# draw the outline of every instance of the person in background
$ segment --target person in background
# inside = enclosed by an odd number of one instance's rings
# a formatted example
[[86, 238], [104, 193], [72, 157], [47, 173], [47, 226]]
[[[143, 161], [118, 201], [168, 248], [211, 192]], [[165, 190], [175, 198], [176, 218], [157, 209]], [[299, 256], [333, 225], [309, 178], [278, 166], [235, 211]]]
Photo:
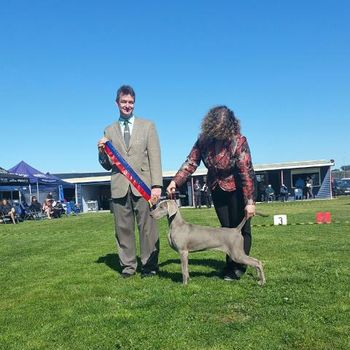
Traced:
[[299, 176], [296, 181], [295, 184], [295, 199], [303, 199], [303, 198], [305, 194], [305, 181]]
[[[250, 151], [247, 140], [240, 132], [240, 124], [233, 111], [225, 106], [219, 106], [211, 109], [203, 119], [201, 127], [201, 132], [189, 155], [172, 180], [167, 188], [168, 195], [172, 193], [176, 188], [182, 186], [190, 175], [195, 171], [202, 161], [208, 170], [207, 177], [207, 184], [211, 191], [215, 210], [222, 227], [237, 227], [244, 217], [248, 219], [242, 230], [245, 254], [249, 254], [251, 246], [251, 233], [250, 218], [255, 215], [255, 175], [252, 163]], [[227, 255], [223, 278], [227, 281], [239, 280], [246, 270], [246, 266], [233, 262]]]
[[0, 208], [0, 212], [6, 217], [10, 217], [14, 225], [15, 223], [16, 225], [16, 211], [15, 209], [10, 203], [7, 199], [3, 199], [1, 202]]
[[313, 191], [313, 181], [311, 177], [307, 177], [306, 184], [305, 183], [306, 191], [306, 199], [310, 199], [314, 198]]
[[285, 184], [281, 184], [280, 191], [280, 197], [281, 201], [288, 201], [288, 197], [289, 195], [287, 186]]
[[32, 196], [31, 203], [29, 207], [29, 210], [35, 213], [40, 213], [42, 210], [42, 206], [40, 202], [39, 203], [36, 196]]
[[53, 210], [53, 200], [48, 198], [46, 198], [44, 202], [42, 207], [42, 211], [47, 215], [48, 219], [52, 219], [54, 211]]
[[201, 194], [201, 185], [198, 179], [196, 179], [194, 185], [194, 194], [195, 208], [197, 208], [201, 209], [201, 199], [202, 201]]
[[212, 202], [210, 190], [208, 186], [205, 181], [205, 183], [203, 185], [201, 190], [203, 194], [205, 203], [207, 207], [207, 208], [211, 208]]
[[268, 185], [265, 190], [265, 197], [267, 202], [271, 202], [274, 201], [275, 197], [275, 193], [274, 189], [273, 189], [271, 184], [268, 184]]

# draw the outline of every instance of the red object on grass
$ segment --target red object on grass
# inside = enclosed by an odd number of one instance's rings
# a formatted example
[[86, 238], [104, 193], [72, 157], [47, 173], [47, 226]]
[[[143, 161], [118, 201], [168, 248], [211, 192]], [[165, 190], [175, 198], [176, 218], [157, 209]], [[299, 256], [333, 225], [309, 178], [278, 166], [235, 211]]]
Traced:
[[322, 223], [330, 224], [331, 222], [331, 213], [329, 212], [317, 212], [316, 215], [316, 223], [319, 224], [324, 224]]

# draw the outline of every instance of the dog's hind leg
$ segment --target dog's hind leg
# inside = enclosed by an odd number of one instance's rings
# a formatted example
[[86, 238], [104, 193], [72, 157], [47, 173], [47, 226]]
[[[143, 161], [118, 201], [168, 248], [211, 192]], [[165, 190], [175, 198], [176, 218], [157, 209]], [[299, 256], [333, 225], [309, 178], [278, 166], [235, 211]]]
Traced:
[[186, 285], [187, 285], [189, 279], [188, 262], [188, 252], [187, 250], [183, 250], [178, 253], [180, 253], [181, 265], [182, 270], [183, 284]]

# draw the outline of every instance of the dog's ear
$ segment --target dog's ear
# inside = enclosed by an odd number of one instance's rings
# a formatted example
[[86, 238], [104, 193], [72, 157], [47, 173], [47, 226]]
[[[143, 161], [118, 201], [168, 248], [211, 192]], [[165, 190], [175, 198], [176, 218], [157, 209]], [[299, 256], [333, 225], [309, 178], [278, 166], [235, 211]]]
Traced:
[[168, 212], [169, 218], [175, 215], [178, 209], [176, 202], [173, 200], [168, 200], [167, 204], [168, 208]]

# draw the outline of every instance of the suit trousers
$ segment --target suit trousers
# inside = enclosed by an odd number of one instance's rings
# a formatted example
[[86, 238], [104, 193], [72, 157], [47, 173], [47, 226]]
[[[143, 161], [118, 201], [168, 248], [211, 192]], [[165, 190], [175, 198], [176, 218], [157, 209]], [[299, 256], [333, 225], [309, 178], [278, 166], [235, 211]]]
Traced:
[[130, 186], [126, 196], [122, 198], [117, 198], [112, 200], [112, 209], [114, 214], [116, 239], [118, 248], [120, 265], [123, 273], [127, 273], [132, 274], [136, 272], [137, 266], [135, 231], [135, 218], [138, 226], [140, 246], [140, 255], [142, 267], [142, 271], [158, 270], [159, 240], [159, 235], [156, 222], [150, 215], [150, 207], [148, 202], [142, 197], [135, 196], [132, 192]]
[[[232, 228], [237, 227], [242, 220], [245, 214], [244, 210], [245, 204], [242, 191], [240, 189], [230, 192], [224, 191], [218, 187], [212, 191], [212, 197], [214, 206], [219, 220], [222, 227], [227, 227]], [[242, 228], [242, 233], [244, 240], [244, 250], [247, 255], [249, 255], [252, 242], [250, 218]], [[235, 272], [238, 275], [242, 275], [246, 270], [246, 265], [236, 263], [226, 256], [226, 264], [227, 262], [226, 270]]]

